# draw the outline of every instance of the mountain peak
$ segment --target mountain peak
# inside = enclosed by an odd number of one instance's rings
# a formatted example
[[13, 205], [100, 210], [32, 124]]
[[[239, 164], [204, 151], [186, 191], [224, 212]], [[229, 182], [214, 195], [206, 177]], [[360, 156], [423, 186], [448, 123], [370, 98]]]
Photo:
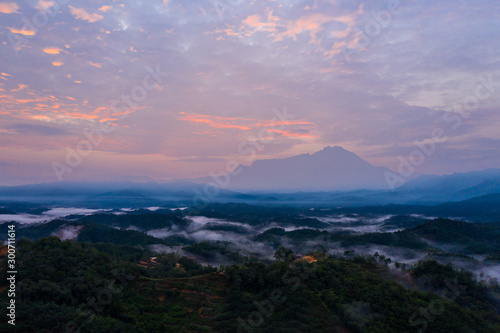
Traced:
[[240, 190], [289, 191], [325, 191], [367, 189], [384, 189], [388, 187], [383, 173], [388, 169], [375, 167], [355, 154], [339, 146], [326, 146], [321, 150], [311, 154], [304, 154], [282, 159], [257, 160], [251, 166], [243, 168], [240, 174], [233, 177], [229, 185], [229, 189]]
[[342, 147], [340, 146], [326, 146], [321, 150], [314, 153], [312, 155], [324, 153], [334, 153], [339, 152], [337, 153], [347, 152], [352, 154], [354, 153], [350, 152]]
[[323, 151], [331, 150], [335, 150], [346, 151], [343, 147], [339, 146], [336, 146], [338, 145], [332, 147], [332, 146], [329, 145], [325, 147], [324, 146]]

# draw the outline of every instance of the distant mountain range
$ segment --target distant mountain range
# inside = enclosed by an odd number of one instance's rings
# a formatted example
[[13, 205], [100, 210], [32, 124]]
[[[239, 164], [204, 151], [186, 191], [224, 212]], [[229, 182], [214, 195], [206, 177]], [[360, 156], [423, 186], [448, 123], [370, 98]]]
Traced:
[[464, 173], [456, 173], [449, 175], [437, 176], [439, 175], [423, 175], [404, 184], [396, 189], [397, 193], [404, 197], [412, 197], [412, 200], [418, 200], [422, 202], [436, 202], [459, 201], [466, 200], [472, 198], [496, 193], [500, 193], [500, 169], [488, 169], [481, 171], [476, 171]]
[[355, 207], [394, 204], [405, 205], [420, 205], [433, 206], [449, 202], [457, 202], [488, 195], [500, 193], [500, 169], [493, 169], [440, 176], [436, 175], [422, 175], [393, 190], [389, 190], [385, 177], [386, 168], [373, 166], [355, 154], [337, 146], [329, 147], [312, 154], [304, 154], [282, 159], [257, 160], [251, 166], [243, 167], [239, 174], [230, 178], [229, 187], [217, 189], [209, 185], [214, 182], [210, 177], [191, 180], [178, 180], [166, 183], [146, 182], [61, 182], [15, 186], [0, 186], [0, 208], [10, 206], [15, 202], [33, 209], [29, 204], [54, 205], [94, 208], [110, 208], [163, 206], [168, 207], [189, 206], [211, 202], [239, 202], [270, 205], [282, 204], [320, 206]]
[[200, 203], [209, 200], [213, 202], [221, 202], [239, 199], [252, 198], [251, 196], [222, 189], [216, 191], [217, 195], [211, 196], [207, 199], [206, 192], [213, 193], [214, 187], [186, 181], [176, 181], [167, 183], [158, 183], [152, 182], [144, 183], [122, 182], [58, 182], [26, 185], [20, 186], [0, 186], [0, 208], [3, 203], [31, 203], [45, 205], [56, 205], [95, 208], [112, 208], [157, 206], [161, 204], [175, 207], [179, 205], [185, 206]]

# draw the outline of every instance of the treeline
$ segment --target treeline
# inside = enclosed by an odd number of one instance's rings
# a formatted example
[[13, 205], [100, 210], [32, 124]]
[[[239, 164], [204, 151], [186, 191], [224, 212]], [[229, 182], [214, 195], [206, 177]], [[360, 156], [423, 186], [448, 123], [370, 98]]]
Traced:
[[[336, 257], [317, 252], [305, 257], [297, 257], [293, 251], [281, 247], [275, 254], [275, 260], [270, 264], [248, 262], [242, 265], [222, 266], [218, 269], [201, 266], [192, 260], [175, 254], [158, 255], [138, 247], [98, 243], [94, 244], [64, 241], [51, 237], [36, 241], [22, 240], [18, 242], [18, 332], [261, 332], [374, 332], [500, 332], [500, 322], [498, 305], [493, 297], [499, 291], [498, 286], [490, 286], [477, 282], [471, 273], [432, 261], [421, 262], [414, 267], [398, 271], [411, 285], [404, 287], [389, 278], [388, 258], [378, 255], [363, 257], [352, 255]], [[201, 254], [221, 250], [221, 246], [214, 248], [209, 244], [201, 244], [188, 249]], [[2, 260], [1, 288], [5, 287], [6, 261]], [[0, 324], [0, 331], [7, 331], [7, 324]], [[6, 295], [2, 292], [1, 301], [6, 302]]]
[[[147, 269], [136, 264], [141, 261], [149, 261], [153, 253], [143, 249], [124, 245], [83, 243], [71, 241], [61, 241], [56, 236], [33, 241], [24, 239], [18, 242], [18, 267], [17, 322], [16, 326], [17, 332], [80, 332], [111, 332], [142, 332], [138, 328], [142, 324], [141, 316], [137, 313], [126, 310], [133, 307], [134, 287], [140, 279], [148, 276], [158, 278], [186, 277], [214, 272], [214, 268], [201, 266], [188, 258], [171, 255], [157, 257], [158, 269]], [[5, 286], [6, 276], [6, 261], [2, 260], [1, 285]], [[7, 324], [0, 324], [0, 331], [7, 331]], [[1, 293], [2, 304], [7, 300], [6, 293]]]
[[[383, 278], [381, 273], [384, 269], [363, 257], [338, 260], [320, 253], [313, 253], [318, 262], [310, 263], [294, 259], [293, 255], [281, 249], [277, 259], [271, 266], [255, 263], [225, 268], [230, 288], [226, 290], [227, 303], [222, 316], [224, 320], [216, 326], [224, 332], [333, 332], [347, 329], [352, 332], [494, 332], [500, 329], [499, 312], [490, 296], [490, 291], [476, 282], [471, 275], [440, 264], [434, 261], [422, 263], [407, 273], [417, 280], [414, 290], [405, 288], [398, 284]], [[449, 290], [447, 297], [441, 297], [436, 294], [422, 291], [426, 288], [441, 293], [445, 290], [442, 285], [445, 281]], [[234, 321], [236, 317], [244, 320]]]
[[496, 223], [485, 224], [476, 224], [440, 218], [423, 223], [419, 223], [411, 228], [395, 232], [380, 232], [360, 234], [354, 234], [350, 232], [330, 232], [313, 229], [303, 229], [291, 231], [286, 231], [282, 228], [269, 229], [255, 237], [255, 241], [266, 242], [273, 245], [277, 248], [290, 240], [297, 244], [306, 243], [311, 240], [318, 240], [326, 242], [338, 242], [344, 247], [349, 247], [372, 244], [407, 248], [424, 251], [431, 249], [429, 242], [433, 242], [437, 248], [441, 244], [454, 245], [458, 254], [485, 254], [497, 259], [500, 255], [500, 225]]

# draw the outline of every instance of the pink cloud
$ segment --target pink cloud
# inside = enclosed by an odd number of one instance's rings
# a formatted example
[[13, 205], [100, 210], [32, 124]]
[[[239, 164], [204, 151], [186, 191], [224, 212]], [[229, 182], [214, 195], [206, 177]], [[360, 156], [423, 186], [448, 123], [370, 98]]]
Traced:
[[93, 13], [95, 14], [91, 14], [86, 11], [82, 8], [78, 8], [71, 6], [69, 6], [71, 14], [75, 16], [78, 19], [85, 20], [91, 23], [98, 21], [103, 19], [103, 16], [99, 14]]
[[18, 11], [19, 7], [16, 3], [12, 2], [0, 2], [0, 13], [8, 14], [15, 13], [19, 13]]

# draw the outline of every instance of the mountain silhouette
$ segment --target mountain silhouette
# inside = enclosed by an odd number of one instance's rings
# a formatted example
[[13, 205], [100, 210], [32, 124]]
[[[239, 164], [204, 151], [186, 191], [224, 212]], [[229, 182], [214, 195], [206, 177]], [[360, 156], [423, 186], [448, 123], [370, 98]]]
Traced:
[[244, 166], [239, 174], [231, 177], [228, 188], [232, 190], [247, 191], [338, 191], [364, 189], [388, 189], [384, 174], [388, 169], [384, 167], [375, 167], [355, 154], [338, 146], [332, 147], [328, 146], [322, 150], [312, 154], [303, 154], [283, 159], [256, 160], [251, 166]]

